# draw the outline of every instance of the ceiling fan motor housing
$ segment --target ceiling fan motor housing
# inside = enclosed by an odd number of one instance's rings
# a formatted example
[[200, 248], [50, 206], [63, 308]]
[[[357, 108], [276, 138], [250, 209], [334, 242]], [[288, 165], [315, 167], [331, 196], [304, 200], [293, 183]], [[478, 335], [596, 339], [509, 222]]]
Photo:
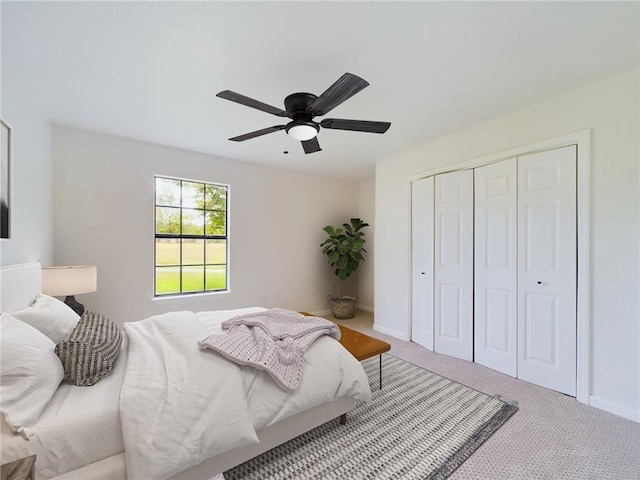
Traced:
[[[286, 132], [288, 133], [293, 128], [299, 126], [305, 126], [312, 127], [316, 132], [319, 132], [320, 127], [318, 123], [312, 120], [313, 117], [308, 113], [308, 108], [317, 98], [317, 96], [309, 93], [295, 93], [286, 97], [284, 101], [286, 111], [289, 113], [293, 121], [286, 125]], [[311, 132], [303, 138], [311, 137]], [[298, 138], [295, 134], [294, 138]]]
[[286, 111], [290, 114], [293, 120], [311, 120], [312, 118], [308, 113], [308, 108], [317, 98], [317, 96], [309, 93], [294, 93], [286, 97], [284, 101]]

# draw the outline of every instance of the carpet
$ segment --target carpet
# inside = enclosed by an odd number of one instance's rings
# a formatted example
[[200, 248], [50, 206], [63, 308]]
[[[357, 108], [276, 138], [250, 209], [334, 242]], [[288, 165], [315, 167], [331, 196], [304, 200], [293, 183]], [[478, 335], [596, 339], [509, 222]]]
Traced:
[[517, 411], [517, 407], [406, 362], [386, 353], [383, 357], [383, 390], [378, 389], [378, 357], [362, 362], [372, 386], [373, 400], [369, 403], [361, 403], [347, 415], [347, 425], [340, 425], [337, 419], [323, 425], [238, 466], [224, 473], [225, 480], [362, 479], [445, 479]]

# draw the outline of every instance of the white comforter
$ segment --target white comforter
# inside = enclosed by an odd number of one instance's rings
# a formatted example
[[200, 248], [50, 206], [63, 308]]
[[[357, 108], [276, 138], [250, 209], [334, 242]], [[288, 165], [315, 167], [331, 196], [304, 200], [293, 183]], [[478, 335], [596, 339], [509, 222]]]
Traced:
[[129, 338], [129, 354], [120, 400], [120, 411], [128, 480], [166, 478], [208, 458], [239, 446], [257, 442], [256, 430], [273, 424], [298, 412], [343, 396], [350, 396], [367, 401], [371, 398], [368, 381], [360, 364], [334, 340], [328, 337], [320, 338], [306, 353], [304, 376], [299, 388], [293, 393], [283, 392], [265, 372], [234, 364], [213, 352], [199, 349], [197, 343], [209, 334], [221, 332], [220, 323], [231, 316], [263, 310], [258, 308], [196, 313], [177, 312], [151, 317], [143, 321], [124, 324]]

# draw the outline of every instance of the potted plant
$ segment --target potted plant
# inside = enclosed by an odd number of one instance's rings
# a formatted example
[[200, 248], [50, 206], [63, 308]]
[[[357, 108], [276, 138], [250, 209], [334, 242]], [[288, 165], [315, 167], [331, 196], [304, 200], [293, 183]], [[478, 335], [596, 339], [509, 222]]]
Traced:
[[328, 238], [321, 244], [323, 254], [327, 256], [329, 264], [335, 268], [334, 274], [340, 279], [340, 293], [338, 297], [328, 296], [331, 303], [333, 316], [338, 319], [347, 319], [355, 317], [355, 305], [357, 297], [344, 296], [343, 291], [344, 281], [356, 271], [361, 261], [364, 261], [363, 254], [367, 251], [363, 248], [365, 241], [363, 228], [370, 226], [359, 218], [351, 218], [349, 223], [344, 223], [340, 229], [329, 225], [322, 229], [328, 234]]

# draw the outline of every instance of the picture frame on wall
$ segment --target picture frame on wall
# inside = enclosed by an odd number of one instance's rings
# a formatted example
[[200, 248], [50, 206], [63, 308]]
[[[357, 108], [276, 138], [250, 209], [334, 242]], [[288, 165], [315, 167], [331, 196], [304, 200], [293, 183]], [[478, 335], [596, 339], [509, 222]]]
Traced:
[[11, 184], [12, 162], [12, 128], [4, 119], [0, 119], [0, 213], [0, 239], [9, 239], [11, 232]]

